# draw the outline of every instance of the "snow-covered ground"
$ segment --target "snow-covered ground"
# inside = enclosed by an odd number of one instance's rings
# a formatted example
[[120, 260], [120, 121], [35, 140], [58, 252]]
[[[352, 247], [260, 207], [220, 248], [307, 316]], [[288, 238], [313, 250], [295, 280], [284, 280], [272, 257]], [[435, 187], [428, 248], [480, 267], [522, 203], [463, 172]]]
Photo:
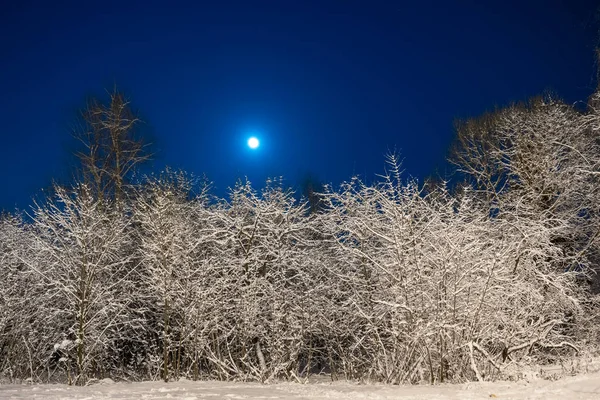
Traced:
[[346, 382], [298, 384], [294, 383], [284, 383], [265, 385], [257, 383], [201, 382], [183, 381], [170, 383], [158, 382], [123, 383], [102, 383], [85, 387], [71, 387], [64, 385], [0, 385], [0, 399], [144, 399], [279, 399], [284, 400], [307, 399], [481, 399], [497, 398], [502, 399], [542, 399], [547, 400], [600, 399], [600, 371], [561, 379], [556, 381], [538, 380], [529, 383], [520, 382], [471, 383], [460, 385], [410, 386], [363, 385]]

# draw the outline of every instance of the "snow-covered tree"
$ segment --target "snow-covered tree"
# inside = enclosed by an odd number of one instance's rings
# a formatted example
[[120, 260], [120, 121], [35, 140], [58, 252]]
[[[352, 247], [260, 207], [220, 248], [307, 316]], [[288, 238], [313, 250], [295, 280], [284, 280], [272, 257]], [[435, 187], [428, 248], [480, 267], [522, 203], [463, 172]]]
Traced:
[[[153, 334], [155, 340], [148, 343], [150, 356], [156, 360], [154, 367], [164, 380], [168, 381], [172, 370], [179, 365], [182, 341], [185, 335], [186, 320], [189, 316], [190, 298], [188, 281], [192, 271], [192, 253], [197, 244], [196, 239], [198, 232], [194, 232], [192, 203], [188, 197], [191, 189], [191, 182], [183, 173], [177, 174], [167, 171], [157, 178], [148, 180], [137, 197], [135, 208], [135, 218], [140, 237], [139, 250], [142, 267], [140, 277], [141, 301], [148, 306], [148, 327], [151, 339]], [[152, 360], [147, 360], [148, 365], [152, 368]]]
[[86, 185], [79, 185], [73, 190], [59, 187], [55, 188], [56, 196], [34, 210], [35, 247], [30, 250], [37, 252], [39, 258], [23, 257], [22, 261], [36, 277], [34, 290], [41, 295], [39, 307], [42, 312], [35, 321], [36, 328], [45, 341], [47, 358], [55, 357], [58, 364], [64, 366], [71, 382], [84, 385], [89, 378], [103, 375], [104, 368], [113, 366], [107, 358], [108, 350], [115, 346], [112, 333], [129, 323], [127, 316], [128, 299], [123, 290], [128, 279], [135, 271], [136, 266], [131, 263], [133, 255], [123, 252], [128, 241], [128, 220], [106, 203], [102, 204], [92, 196]]
[[220, 375], [266, 380], [281, 376], [291, 377], [297, 374], [299, 355], [304, 348], [305, 318], [306, 290], [310, 290], [307, 250], [310, 246], [309, 227], [306, 223], [306, 205], [297, 203], [291, 191], [284, 190], [279, 182], [270, 181], [260, 195], [253, 190], [249, 182], [241, 182], [232, 189], [229, 204], [220, 214], [228, 231], [227, 240], [220, 246], [222, 250], [218, 284], [221, 290], [219, 297], [220, 308], [216, 308], [214, 338], [207, 349], [207, 358]]
[[[594, 100], [599, 96], [596, 92], [589, 102], [588, 109], [582, 112], [551, 97], [536, 98], [526, 105], [517, 105], [502, 109], [478, 119], [468, 121], [458, 127], [458, 136], [452, 160], [460, 171], [466, 175], [477, 192], [487, 200], [491, 215], [499, 213], [505, 218], [545, 221], [554, 234], [552, 241], [562, 249], [562, 253], [555, 260], [556, 269], [577, 270], [584, 273], [598, 268], [598, 247], [600, 204], [600, 187], [598, 177], [600, 166], [600, 134], [598, 128], [598, 112]], [[561, 226], [565, 229], [553, 229]]]
[[36, 260], [38, 256], [34, 239], [30, 226], [24, 222], [20, 216], [7, 215], [0, 217], [0, 374], [12, 380], [23, 379], [31, 379], [36, 381], [45, 373], [46, 359], [46, 348], [35, 321], [42, 316], [39, 309], [41, 292], [37, 284], [38, 278], [30, 273], [22, 260]]

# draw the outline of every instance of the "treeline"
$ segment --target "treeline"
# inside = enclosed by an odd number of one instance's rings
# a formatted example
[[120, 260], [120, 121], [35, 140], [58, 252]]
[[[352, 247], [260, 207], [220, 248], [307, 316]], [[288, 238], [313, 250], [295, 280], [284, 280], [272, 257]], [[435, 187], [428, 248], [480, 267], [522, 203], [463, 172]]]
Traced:
[[58, 381], [80, 384], [107, 377], [134, 380], [151, 379], [302, 380], [312, 373], [326, 372], [337, 378], [409, 383], [478, 380], [517, 376], [521, 368], [594, 352], [598, 344], [598, 308], [595, 272], [600, 266], [600, 94], [596, 92], [582, 111], [547, 97], [512, 106], [457, 126], [457, 138], [451, 159], [465, 180], [449, 190], [447, 183], [421, 185], [401, 178], [397, 156], [389, 155], [387, 172], [377, 184], [366, 184], [356, 177], [336, 188], [327, 187], [309, 202], [300, 201], [278, 181], [269, 181], [259, 193], [243, 180], [231, 189], [228, 199], [215, 199], [208, 187], [182, 172], [166, 171], [133, 184], [127, 180], [134, 168], [149, 157], [144, 143], [133, 134], [137, 119], [122, 96], [114, 93], [108, 105], [91, 103], [82, 120], [79, 183], [54, 189], [54, 196], [36, 205], [28, 218], [7, 214], [0, 222], [0, 375], [7, 380]]

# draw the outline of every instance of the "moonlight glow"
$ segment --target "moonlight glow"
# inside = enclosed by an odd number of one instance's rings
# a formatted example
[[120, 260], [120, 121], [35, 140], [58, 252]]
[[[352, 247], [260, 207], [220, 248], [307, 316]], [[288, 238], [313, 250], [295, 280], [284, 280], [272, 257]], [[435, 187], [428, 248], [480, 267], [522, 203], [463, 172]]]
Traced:
[[259, 147], [260, 142], [259, 141], [256, 137], [253, 137], [249, 138], [247, 143], [248, 145], [251, 149], [255, 149]]

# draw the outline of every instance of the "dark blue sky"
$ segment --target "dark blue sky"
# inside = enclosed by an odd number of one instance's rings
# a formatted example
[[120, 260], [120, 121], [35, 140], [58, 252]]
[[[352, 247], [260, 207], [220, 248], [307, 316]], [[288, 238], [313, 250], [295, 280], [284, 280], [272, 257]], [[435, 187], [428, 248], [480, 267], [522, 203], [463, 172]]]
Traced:
[[[284, 175], [288, 184], [295, 185], [309, 172], [324, 182], [338, 183], [356, 173], [370, 177], [382, 171], [385, 151], [396, 148], [402, 151], [406, 173], [422, 179], [439, 168], [443, 171], [454, 119], [475, 116], [498, 105], [527, 98], [550, 88], [568, 101], [584, 100], [595, 88], [594, 49], [598, 42], [597, 1], [482, 1], [470, 2], [296, 1], [207, 1], [187, 2], [117, 1], [38, 2], [24, 1], [4, 2], [0, 11], [0, 208], [28, 207], [31, 197], [50, 184], [52, 178], [67, 179], [73, 144], [70, 129], [87, 96], [100, 94], [117, 83], [140, 112], [156, 146], [155, 170], [168, 165], [198, 174], [206, 173], [220, 195], [242, 175], [260, 184], [267, 175]], [[263, 141], [260, 150], [251, 153], [244, 142], [252, 131]]]

